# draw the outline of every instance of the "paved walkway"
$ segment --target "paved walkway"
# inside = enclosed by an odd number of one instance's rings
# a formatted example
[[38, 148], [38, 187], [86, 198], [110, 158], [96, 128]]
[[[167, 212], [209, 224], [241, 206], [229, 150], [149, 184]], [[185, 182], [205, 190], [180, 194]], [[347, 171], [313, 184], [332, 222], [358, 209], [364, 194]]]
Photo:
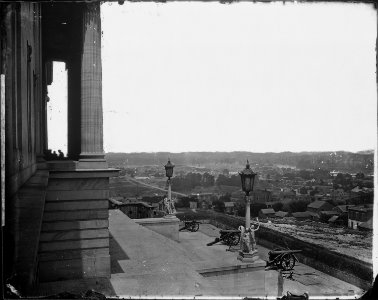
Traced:
[[[226, 262], [234, 261], [236, 263], [237, 252], [226, 251], [227, 246], [219, 244], [209, 247], [205, 245], [217, 236], [220, 230], [208, 224], [200, 224], [200, 231], [193, 233], [184, 231], [180, 232], [180, 243], [175, 242], [136, 223], [118, 210], [110, 210], [109, 225], [111, 236], [110, 242], [111, 266], [111, 279], [91, 280], [81, 280], [51, 283], [42, 285], [41, 294], [49, 294], [53, 291], [68, 291], [74, 293], [81, 293], [89, 289], [93, 289], [108, 296], [118, 296], [122, 297], [135, 296], [220, 296], [280, 296], [288, 291], [300, 294], [307, 292], [311, 295], [329, 295], [362, 294], [361, 290], [356, 287], [301, 264], [295, 267], [294, 281], [280, 278], [279, 273], [275, 270], [263, 270], [207, 277], [202, 276], [196, 271], [211, 264], [220, 266]], [[266, 258], [269, 250], [259, 246], [259, 252], [262, 258]]]

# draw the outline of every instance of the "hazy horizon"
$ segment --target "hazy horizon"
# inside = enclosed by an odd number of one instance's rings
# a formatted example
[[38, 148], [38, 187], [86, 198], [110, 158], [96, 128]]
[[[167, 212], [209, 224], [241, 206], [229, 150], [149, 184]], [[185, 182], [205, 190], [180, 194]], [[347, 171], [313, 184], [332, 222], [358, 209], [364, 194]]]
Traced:
[[364, 154], [360, 152], [372, 152], [371, 154], [375, 153], [375, 149], [365, 149], [367, 150], [355, 151], [357, 152], [343, 150], [339, 150], [333, 151], [335, 150], [310, 151], [312, 150], [304, 151], [282, 151], [276, 152], [268, 151], [264, 152], [246, 151], [242, 150], [224, 151], [182, 151], [178, 152], [168, 151], [142, 151], [138, 152], [138, 151], [133, 152], [119, 151], [110, 151], [104, 152], [107, 154], [111, 153], [118, 154], [116, 153], [133, 154], [133, 153], [140, 154], [145, 153], [149, 154], [160, 153], [171, 153], [175, 154], [190, 153], [228, 153], [243, 152], [259, 154], [274, 153], [274, 154], [283, 153], [315, 153], [342, 152], [358, 154]]

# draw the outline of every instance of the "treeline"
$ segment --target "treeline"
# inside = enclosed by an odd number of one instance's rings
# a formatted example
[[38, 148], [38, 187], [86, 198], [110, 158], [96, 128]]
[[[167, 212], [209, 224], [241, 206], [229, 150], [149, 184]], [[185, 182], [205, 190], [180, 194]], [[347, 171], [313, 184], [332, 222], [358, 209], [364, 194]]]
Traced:
[[305, 152], [295, 153], [291, 152], [271, 153], [233, 152], [196, 152], [174, 153], [163, 152], [151, 153], [107, 153], [106, 156], [108, 163], [113, 166], [126, 164], [138, 166], [149, 165], [165, 165], [169, 156], [174, 165], [199, 165], [206, 166], [210, 164], [217, 164], [221, 163], [228, 164], [234, 164], [240, 166], [244, 166], [247, 158], [252, 162], [262, 165], [270, 165], [277, 164], [294, 166], [300, 169], [317, 169], [321, 166], [323, 169], [334, 170], [340, 170], [352, 172], [357, 172], [361, 171], [368, 172], [373, 172], [374, 168], [374, 154], [372, 151], [360, 153], [356, 153], [341, 151], [336, 152]]
[[241, 187], [241, 180], [239, 175], [226, 176], [221, 174], [216, 178], [208, 172], [202, 173], [204, 174], [190, 172], [185, 175], [181, 176], [174, 177], [171, 179], [173, 188], [178, 191], [189, 191], [193, 189], [198, 186], [205, 187], [210, 187], [215, 185], [220, 186], [220, 185], [227, 186], [232, 186]]
[[215, 180], [214, 176], [206, 172], [203, 174], [190, 172], [183, 176], [174, 177], [171, 179], [172, 185], [174, 188], [174, 190], [181, 191], [189, 191], [193, 189], [198, 186], [207, 187], [213, 186], [215, 182]]

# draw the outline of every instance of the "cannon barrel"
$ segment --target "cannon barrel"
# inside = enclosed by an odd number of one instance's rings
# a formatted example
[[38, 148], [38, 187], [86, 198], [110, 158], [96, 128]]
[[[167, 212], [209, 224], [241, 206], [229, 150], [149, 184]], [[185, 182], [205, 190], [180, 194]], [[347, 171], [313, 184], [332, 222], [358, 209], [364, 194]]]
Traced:
[[221, 239], [220, 238], [216, 238], [213, 242], [208, 243], [207, 246], [211, 246], [221, 241]]
[[302, 250], [278, 250], [274, 251], [271, 251], [267, 254], [277, 255], [282, 254], [297, 253], [302, 252]]

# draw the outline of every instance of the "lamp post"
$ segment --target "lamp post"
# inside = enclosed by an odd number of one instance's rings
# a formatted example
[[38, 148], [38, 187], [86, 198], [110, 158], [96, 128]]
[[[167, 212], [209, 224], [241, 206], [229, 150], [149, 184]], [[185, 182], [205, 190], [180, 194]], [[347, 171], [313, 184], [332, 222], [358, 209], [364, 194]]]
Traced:
[[247, 159], [247, 164], [245, 169], [240, 172], [239, 171], [240, 178], [241, 176], [242, 189], [245, 193], [246, 197], [246, 211], [245, 224], [245, 228], [250, 228], [250, 195], [249, 195], [253, 190], [254, 181], [257, 174], [253, 172], [250, 168], [249, 162]]
[[250, 192], [252, 192], [255, 179], [256, 173], [254, 173], [250, 167], [248, 160], [247, 161], [246, 168], [239, 173], [240, 177], [241, 177], [242, 189], [245, 193], [246, 197], [246, 206], [245, 227], [241, 226], [239, 228], [241, 235], [241, 245], [239, 253], [238, 260], [241, 260], [242, 262], [251, 263], [256, 267], [264, 266], [265, 263], [259, 258], [258, 253], [256, 246], [255, 233], [259, 228], [259, 222], [256, 227], [254, 223], [251, 227], [250, 212]]
[[164, 166], [165, 168], [167, 180], [168, 188], [167, 203], [165, 203], [166, 207], [168, 211], [168, 216], [172, 216], [173, 215], [173, 211], [172, 207], [175, 207], [172, 205], [171, 188], [171, 181], [170, 179], [173, 175], [173, 170], [174, 166], [171, 162], [169, 158], [168, 159], [168, 163]]

